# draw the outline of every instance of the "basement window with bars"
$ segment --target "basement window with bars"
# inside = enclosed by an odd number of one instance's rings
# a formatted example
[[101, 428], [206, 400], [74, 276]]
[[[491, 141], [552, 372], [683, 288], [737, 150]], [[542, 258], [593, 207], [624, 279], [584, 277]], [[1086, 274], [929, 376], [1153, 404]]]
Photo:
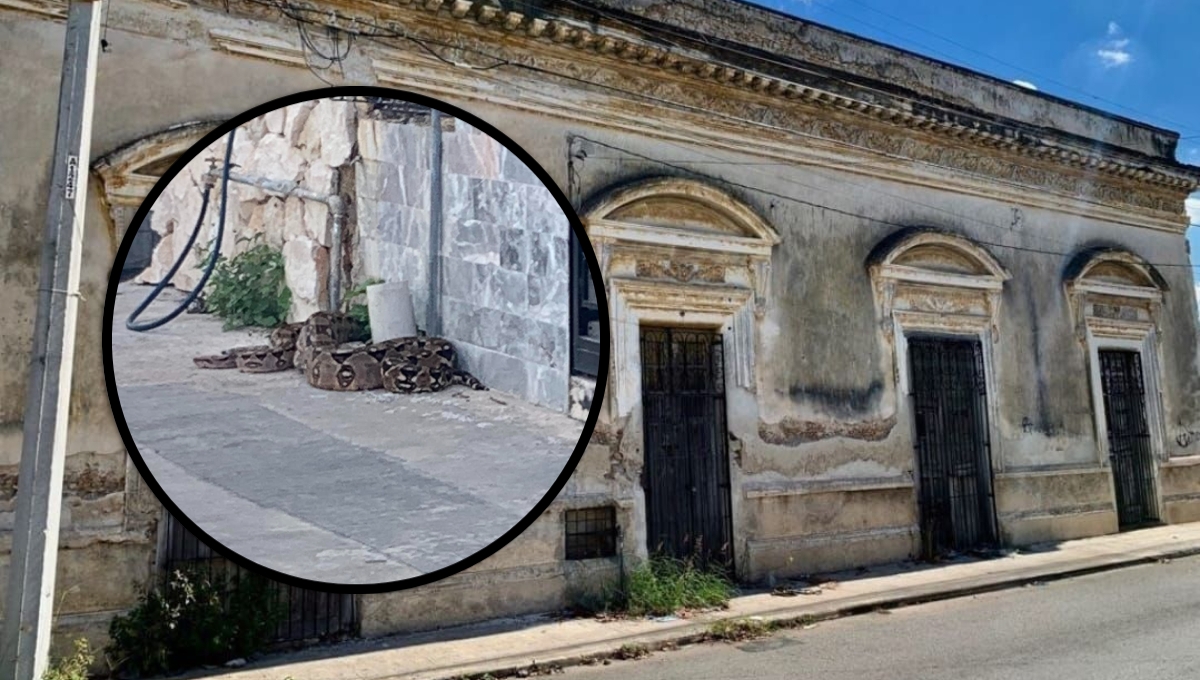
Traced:
[[579, 560], [612, 557], [616, 555], [617, 547], [617, 532], [616, 511], [613, 506], [568, 510], [565, 514], [566, 530], [566, 560]]
[[570, 267], [572, 312], [571, 317], [571, 352], [572, 356], [571, 367], [572, 373], [593, 378], [597, 377], [600, 354], [600, 320], [596, 293], [588, 261], [573, 231], [570, 238], [571, 261]]

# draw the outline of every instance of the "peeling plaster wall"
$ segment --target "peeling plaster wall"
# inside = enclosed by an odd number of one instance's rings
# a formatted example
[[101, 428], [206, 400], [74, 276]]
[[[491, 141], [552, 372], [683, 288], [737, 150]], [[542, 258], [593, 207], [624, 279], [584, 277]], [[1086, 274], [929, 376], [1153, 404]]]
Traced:
[[[728, 389], [728, 419], [733, 445], [733, 513], [741, 577], [751, 579], [891, 560], [906, 556], [915, 547], [911, 428], [907, 398], [897, 394], [893, 347], [878, 325], [864, 261], [878, 242], [901, 225], [938, 227], [981, 242], [1067, 252], [1099, 240], [1122, 244], [1152, 262], [1187, 264], [1183, 236], [1015, 203], [1009, 198], [948, 190], [961, 177], [946, 172], [945, 183], [884, 178], [895, 168], [880, 163], [876, 177], [824, 165], [785, 164], [763, 151], [687, 147], [660, 137], [703, 133], [623, 104], [642, 129], [566, 121], [553, 114], [505, 107], [501, 87], [480, 99], [442, 95], [487, 120], [520, 144], [580, 202], [622, 182], [676, 171], [631, 155], [614, 160], [595, 154], [568, 173], [568, 135], [581, 134], [648, 157], [696, 162], [696, 175], [745, 202], [783, 236], [772, 257], [771, 292], [757, 330], [755, 384]], [[995, 351], [997, 504], [1006, 538], [1018, 541], [1102, 533], [1115, 528], [1110, 475], [1097, 466], [1084, 349], [1075, 338], [1061, 288], [1063, 258], [985, 245], [1014, 274], [1003, 290]], [[151, 568], [157, 505], [126, 460], [105, 399], [100, 353], [101, 307], [118, 231], [91, 202], [67, 476], [69, 519], [64, 527], [60, 588], [73, 594], [61, 608], [58, 645], [83, 630], [101, 645], [108, 616], [132, 604]], [[616, 504], [627, 558], [645, 553], [640, 407], [614, 414], [610, 388], [582, 462], [555, 505], [519, 539], [474, 569], [432, 587], [362, 597], [364, 633], [374, 634], [553, 608], [575, 588], [610, 577], [617, 560], [564, 564], [562, 513], [566, 507]], [[207, 27], [239, 28], [236, 17], [136, 2], [114, 8], [98, 85], [94, 157], [183, 121], [221, 119], [280, 95], [320, 86], [306, 69], [218, 53], [200, 32]], [[0, 83], [21, 95], [0, 99], [0, 130], [8, 131], [0, 194], [0, 316], [9, 321], [0, 337], [4, 381], [0, 387], [0, 497], [10, 514], [31, 334], [39, 236], [46, 200], [62, 30], [59, 24], [7, 14], [0, 28], [5, 68]], [[1200, 518], [1200, 414], [1196, 319], [1187, 267], [1163, 268], [1171, 288], [1162, 314], [1161, 355], [1168, 462], [1159, 480], [1169, 522]], [[1128, 130], [1126, 144], [1148, 148], [1162, 144], [1144, 131]], [[689, 90], [729, 104], [728, 92], [706, 84]], [[577, 94], [549, 82], [545, 87], [562, 102]], [[917, 133], [887, 128], [879, 134], [913, 135], [913, 145], [931, 143]], [[625, 357], [613, 356], [613, 371], [638, 371]], [[1098, 123], [1086, 116], [1073, 125], [1083, 131]]]
[[[72, 388], [63, 516], [58, 569], [54, 655], [70, 650], [73, 637], [88, 636], [96, 650], [105, 644], [109, 618], [133, 605], [152, 573], [160, 506], [127, 457], [109, 406], [102, 367], [102, 308], [120, 231], [101, 206], [99, 183], [92, 180], [86, 218], [79, 327]], [[0, 583], [7, 583], [11, 533], [36, 300], [37, 278], [53, 148], [64, 31], [61, 24], [4, 11], [0, 25], [0, 86], [21, 95], [0, 99], [0, 129], [6, 130], [0, 189], [0, 313], [5, 322], [0, 338], [0, 528]], [[92, 158], [183, 121], [226, 118], [277, 96], [312, 87], [314, 79], [306, 72], [214, 54], [207, 45], [151, 38], [110, 27], [111, 52], [102, 55], [97, 83]], [[130, 7], [140, 17], [144, 7]]]
[[[772, 298], [758, 327], [758, 393], [727, 388], [730, 432], [742, 444], [733, 464], [733, 512], [743, 577], [754, 578], [902, 559], [917, 548], [911, 412], [908, 397], [896, 393], [894, 349], [877, 325], [875, 303], [864, 263], [875, 245], [901, 226], [931, 226], [980, 242], [1016, 247], [983, 246], [1014, 274], [1002, 293], [995, 350], [997, 439], [992, 442], [1001, 530], [1009, 541], [1060, 540], [1116, 530], [1110, 473], [1099, 467], [1085, 346], [1078, 340], [1063, 288], [1063, 268], [1068, 258], [1020, 249], [1072, 252], [1099, 242], [1116, 243], [1155, 263], [1187, 264], [1182, 235], [1139, 229], [1007, 202], [855, 176], [835, 170], [774, 167], [768, 172], [745, 169], [756, 157], [636, 139], [573, 126], [569, 130], [631, 151], [618, 162], [584, 162], [578, 171], [584, 197], [665, 170], [635, 156], [704, 162], [704, 178], [750, 205], [782, 234], [772, 261]], [[1198, 418], [1194, 305], [1186, 266], [1162, 267], [1172, 289], [1162, 314], [1161, 358], [1169, 456], [1186, 456], [1197, 440], [1176, 433]], [[613, 459], [624, 461], [628, 485], [622, 496], [639, 498], [636, 482], [642, 463], [640, 416], [636, 411], [626, 419], [602, 421], [596, 432], [612, 441]], [[1196, 495], [1180, 495], [1187, 468], [1174, 467], [1167, 477], [1168, 514], [1192, 516]], [[1036, 487], [1025, 475], [1032, 469], [1046, 471]], [[614, 356], [615, 370], [640, 370]], [[642, 530], [629, 526], [631, 542]]]

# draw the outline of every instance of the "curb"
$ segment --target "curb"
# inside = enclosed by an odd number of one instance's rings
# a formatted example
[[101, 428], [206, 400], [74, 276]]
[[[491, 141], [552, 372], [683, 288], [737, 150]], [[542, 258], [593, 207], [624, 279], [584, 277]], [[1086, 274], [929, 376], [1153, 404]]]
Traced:
[[812, 623], [859, 615], [876, 611], [960, 598], [1040, 583], [1045, 583], [1168, 560], [1200, 555], [1200, 545], [1152, 554], [1110, 559], [1096, 558], [1081, 561], [1090, 564], [1039, 573], [1024, 573], [986, 583], [976, 583], [940, 589], [935, 586], [915, 586], [891, 596], [866, 595], [857, 598], [864, 601], [835, 604], [823, 611], [817, 606], [808, 613], [780, 613], [745, 616], [727, 616], [661, 633], [635, 634], [591, 644], [548, 650], [546, 659], [518, 662], [514, 659], [497, 659], [491, 662], [497, 665], [484, 668], [487, 662], [461, 666], [457, 673], [450, 669], [412, 676], [428, 680], [484, 680], [490, 678], [528, 677], [556, 672], [568, 667], [596, 665], [605, 661], [623, 658], [625, 648], [636, 644], [647, 652], [667, 650], [713, 640], [709, 632], [716, 623], [752, 618], [774, 624], [781, 628], [792, 628]]

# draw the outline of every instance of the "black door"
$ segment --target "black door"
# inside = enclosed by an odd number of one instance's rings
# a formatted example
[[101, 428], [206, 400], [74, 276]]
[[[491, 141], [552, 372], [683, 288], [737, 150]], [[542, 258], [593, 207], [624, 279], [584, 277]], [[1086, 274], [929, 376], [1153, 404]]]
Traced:
[[662, 328], [642, 328], [641, 340], [645, 457], [644, 487], [647, 505], [648, 547], [651, 552], [733, 569], [730, 487], [721, 335], [710, 331]]
[[1157, 522], [1158, 516], [1150, 433], [1148, 423], [1141, 359], [1139, 352], [1118, 350], [1100, 350], [1099, 357], [1110, 463], [1113, 472], [1119, 524], [1123, 529]]
[[951, 552], [962, 552], [995, 544], [997, 537], [993, 499], [987, 408], [987, 394], [981, 344], [978, 340], [918, 337], [908, 340], [914, 412], [916, 463], [920, 525], [924, 556], [928, 559]]

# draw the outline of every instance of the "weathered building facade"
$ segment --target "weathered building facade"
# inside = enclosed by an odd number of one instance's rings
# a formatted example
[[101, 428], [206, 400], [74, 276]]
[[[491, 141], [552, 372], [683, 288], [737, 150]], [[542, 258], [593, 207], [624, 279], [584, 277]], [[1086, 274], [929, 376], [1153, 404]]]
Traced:
[[[514, 543], [475, 568], [424, 589], [361, 597], [361, 631], [376, 634], [556, 608], [574, 591], [614, 575], [622, 561], [660, 549], [725, 555], [742, 581], [899, 560], [919, 553], [1097, 535], [1151, 521], [1200, 520], [1200, 400], [1196, 310], [1185, 240], [1184, 198], [1200, 184], [1200, 170], [1174, 160], [1177, 135], [771, 12], [722, 0], [697, 5], [623, 0], [536, 2], [512, 8], [468, 1], [397, 4], [347, 1], [288, 5], [296, 16], [360, 35], [337, 66], [347, 82], [410, 88], [467, 108], [523, 145], [567, 193], [581, 215], [603, 271], [611, 335], [610, 372], [596, 429], [579, 468], [554, 506]], [[109, 12], [109, 52], [101, 59], [94, 140], [96, 158], [143, 139], [162, 139], [117, 175], [99, 168], [94, 177], [77, 376], [62, 571], [64, 626], [96, 627], [130, 602], [154, 563], [153, 504], [127, 462], [103, 397], [99, 318], [108, 269], [123, 225], [102, 207], [148, 182], [138, 171], [185, 148], [189, 122], [221, 120], [271, 98], [318, 85], [297, 27], [270, 5], [234, 0], [224, 3], [121, 2]], [[36, 234], [46, 193], [55, 90], [31, 89], [0, 102], [0, 129], [11, 131], [0, 191], [3, 220], [5, 351], [3, 465], [14, 470], [35, 282]], [[61, 46], [61, 4], [40, 0], [0, 0], [6, 80], [53, 82]], [[576, 282], [571, 397], [582, 411], [594, 386], [594, 308]]]

